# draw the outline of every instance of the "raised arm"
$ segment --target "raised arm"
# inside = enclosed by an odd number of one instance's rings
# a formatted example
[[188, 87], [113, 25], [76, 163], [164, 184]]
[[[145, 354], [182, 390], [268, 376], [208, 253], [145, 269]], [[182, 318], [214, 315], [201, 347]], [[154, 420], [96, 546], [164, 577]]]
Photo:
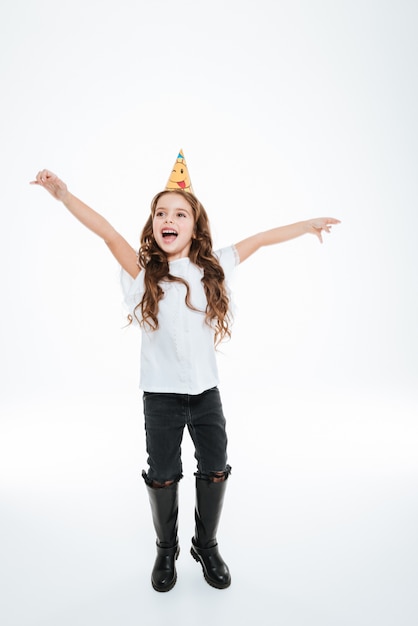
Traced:
[[322, 231], [329, 233], [332, 225], [341, 223], [338, 219], [332, 218], [317, 218], [309, 220], [303, 221], [288, 225], [279, 227], [266, 231], [258, 233], [243, 240], [235, 245], [240, 259], [241, 263], [262, 247], [280, 243], [293, 239], [308, 233], [316, 235], [321, 243], [323, 242], [322, 235]]
[[70, 212], [85, 226], [97, 235], [102, 238], [112, 253], [124, 269], [134, 278], [137, 276], [140, 270], [137, 263], [137, 256], [136, 252], [130, 245], [113, 227], [106, 219], [83, 202], [68, 191], [66, 184], [50, 171], [46, 170], [42, 170], [37, 174], [36, 178], [31, 184], [39, 185], [48, 191], [56, 199], [62, 202]]

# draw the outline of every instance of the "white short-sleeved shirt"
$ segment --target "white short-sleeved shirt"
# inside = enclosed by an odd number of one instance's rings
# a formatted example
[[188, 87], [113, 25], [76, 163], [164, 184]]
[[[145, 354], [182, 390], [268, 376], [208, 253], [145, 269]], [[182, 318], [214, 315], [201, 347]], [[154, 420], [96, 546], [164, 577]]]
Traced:
[[[191, 303], [198, 311], [190, 309], [185, 303], [186, 287], [179, 282], [162, 282], [164, 295], [160, 301], [158, 315], [159, 327], [155, 332], [145, 325], [142, 329], [140, 376], [140, 389], [151, 392], [176, 393], [196, 395], [219, 384], [214, 341], [214, 331], [205, 321], [206, 297], [202, 282], [203, 270], [194, 264], [187, 257], [169, 262], [170, 274], [186, 280], [190, 287]], [[132, 316], [135, 308], [141, 300], [144, 292], [144, 271], [141, 271], [135, 280], [122, 270], [122, 286], [124, 293], [124, 302]], [[233, 270], [239, 261], [237, 251], [233, 245], [215, 252], [225, 273], [227, 289]]]

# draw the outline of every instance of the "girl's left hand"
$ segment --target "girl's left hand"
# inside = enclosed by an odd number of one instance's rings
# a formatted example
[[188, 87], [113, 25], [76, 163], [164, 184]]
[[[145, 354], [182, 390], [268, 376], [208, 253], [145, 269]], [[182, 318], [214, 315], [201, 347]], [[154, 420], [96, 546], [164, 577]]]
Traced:
[[322, 234], [322, 230], [330, 234], [332, 225], [341, 223], [339, 219], [327, 217], [329, 218], [317, 218], [306, 221], [307, 231], [309, 233], [316, 235], [321, 243], [323, 243]]

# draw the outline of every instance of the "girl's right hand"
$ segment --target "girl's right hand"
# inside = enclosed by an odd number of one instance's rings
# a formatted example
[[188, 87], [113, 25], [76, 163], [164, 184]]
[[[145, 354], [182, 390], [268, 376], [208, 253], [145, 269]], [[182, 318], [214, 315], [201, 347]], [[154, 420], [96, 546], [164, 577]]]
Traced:
[[64, 200], [68, 193], [67, 185], [54, 174], [48, 170], [44, 169], [39, 172], [38, 173], [35, 180], [30, 183], [31, 184], [38, 185], [44, 188], [56, 199], [62, 201]]

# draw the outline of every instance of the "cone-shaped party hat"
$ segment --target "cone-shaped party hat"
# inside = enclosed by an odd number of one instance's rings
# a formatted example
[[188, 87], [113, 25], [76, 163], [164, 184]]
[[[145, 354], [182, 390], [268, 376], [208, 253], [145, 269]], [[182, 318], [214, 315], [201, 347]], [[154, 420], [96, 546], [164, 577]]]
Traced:
[[172, 190], [189, 192], [193, 193], [193, 190], [190, 177], [184, 155], [182, 150], [180, 150], [177, 157], [170, 175], [165, 188], [167, 190]]

